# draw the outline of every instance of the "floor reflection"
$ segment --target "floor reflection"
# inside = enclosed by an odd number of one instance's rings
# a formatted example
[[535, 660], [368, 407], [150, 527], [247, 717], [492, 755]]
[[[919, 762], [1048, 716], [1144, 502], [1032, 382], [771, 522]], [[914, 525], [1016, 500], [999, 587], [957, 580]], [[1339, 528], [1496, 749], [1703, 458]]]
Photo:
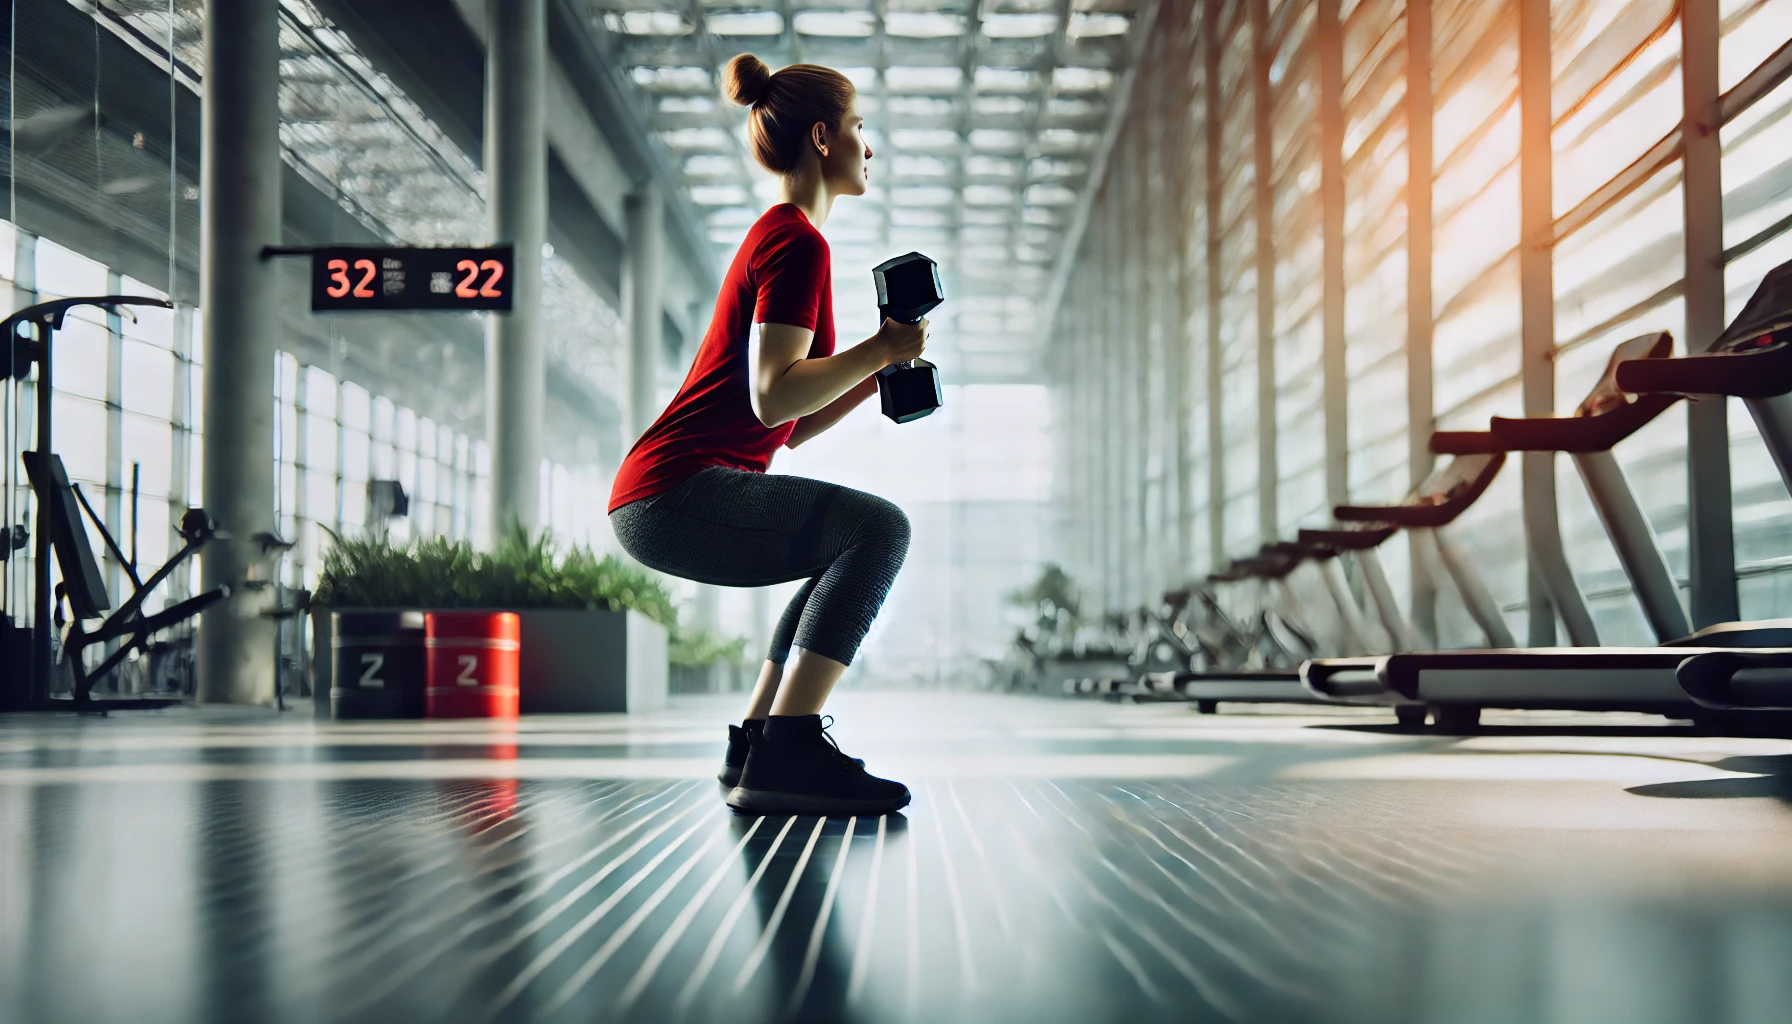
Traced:
[[[742, 847], [742, 857], [751, 863], [769, 862], [769, 870], [751, 890], [759, 938], [728, 984], [737, 997], [753, 991], [764, 1015], [809, 1020], [849, 1020], [845, 999], [851, 966], [850, 939], [842, 933], [839, 895], [855, 837], [886, 842], [889, 826], [879, 829], [880, 819], [791, 817], [778, 828], [779, 837], [793, 840], [778, 857], [771, 846], [781, 840], [750, 835]], [[747, 826], [737, 819], [734, 830], [754, 830], [763, 820]]]
[[[1014, 701], [1015, 724], [979, 725], [982, 762], [924, 749], [916, 757], [964, 770], [929, 774], [894, 765], [917, 795], [907, 814], [876, 818], [736, 818], [709, 779], [658, 776], [653, 749], [589, 777], [531, 774], [526, 737], [448, 734], [454, 742], [373, 742], [336, 746], [330, 735], [196, 723], [60, 723], [37, 733], [0, 721], [0, 900], [0, 1021], [44, 1021], [690, 1021], [1285, 1021], [1782, 1021], [1792, 1001], [1791, 743], [1699, 736], [1680, 730], [1513, 727], [1462, 740], [1132, 709]], [[1224, 766], [1201, 776], [1040, 774], [1038, 764], [1131, 745]], [[616, 722], [554, 722], [554, 750], [575, 750], [581, 727], [609, 742]], [[682, 745], [695, 725], [671, 719], [635, 731]], [[870, 736], [863, 749], [896, 763], [908, 748]], [[368, 775], [278, 774], [328, 761]], [[472, 775], [417, 773], [420, 764]]]

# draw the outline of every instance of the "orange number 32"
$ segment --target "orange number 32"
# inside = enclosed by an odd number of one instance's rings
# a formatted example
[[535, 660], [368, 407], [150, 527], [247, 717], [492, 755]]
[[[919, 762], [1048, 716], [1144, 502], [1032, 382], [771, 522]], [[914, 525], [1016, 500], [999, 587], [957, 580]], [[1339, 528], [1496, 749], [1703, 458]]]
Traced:
[[353, 269], [362, 275], [358, 283], [352, 283], [349, 274], [350, 267], [348, 261], [343, 259], [332, 259], [326, 264], [331, 283], [326, 292], [331, 298], [342, 298], [351, 294], [358, 298], [370, 298], [375, 297], [370, 284], [378, 270], [371, 259], [359, 259], [354, 261]]

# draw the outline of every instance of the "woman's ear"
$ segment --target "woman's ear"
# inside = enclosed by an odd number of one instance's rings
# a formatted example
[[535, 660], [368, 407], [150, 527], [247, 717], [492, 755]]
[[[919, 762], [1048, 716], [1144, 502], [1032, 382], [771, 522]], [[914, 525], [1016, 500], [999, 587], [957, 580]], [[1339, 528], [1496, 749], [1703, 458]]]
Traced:
[[824, 157], [828, 156], [828, 146], [825, 123], [817, 122], [812, 127], [811, 133], [812, 137], [812, 143], [816, 148], [820, 156]]

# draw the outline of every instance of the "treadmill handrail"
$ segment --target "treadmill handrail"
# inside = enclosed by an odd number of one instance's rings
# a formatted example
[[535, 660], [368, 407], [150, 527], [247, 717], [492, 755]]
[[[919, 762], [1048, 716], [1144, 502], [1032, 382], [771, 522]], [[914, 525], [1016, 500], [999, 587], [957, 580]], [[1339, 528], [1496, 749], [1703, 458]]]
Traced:
[[1636, 432], [1684, 397], [1678, 394], [1654, 393], [1644, 395], [1602, 413], [1586, 416], [1510, 418], [1492, 417], [1491, 433], [1509, 452], [1557, 452], [1573, 454], [1606, 451]]
[[1357, 551], [1370, 549], [1378, 546], [1398, 531], [1398, 526], [1385, 522], [1361, 528], [1300, 529], [1296, 538], [1302, 543], [1326, 545], [1340, 551]]
[[1294, 541], [1277, 541], [1264, 545], [1264, 554], [1272, 556], [1285, 556], [1297, 562], [1304, 560], [1321, 561], [1337, 557], [1338, 549], [1322, 541], [1303, 538]]
[[1256, 568], [1250, 575], [1258, 579], [1273, 580], [1284, 578], [1291, 573], [1311, 555], [1299, 546], [1285, 542], [1272, 542], [1263, 546], [1259, 556], [1251, 560]]
[[1255, 556], [1235, 559], [1224, 568], [1206, 577], [1210, 583], [1236, 582], [1255, 577], [1263, 559]]
[[1637, 394], [1714, 395], [1744, 398], [1772, 398], [1792, 392], [1792, 333], [1783, 341], [1772, 335], [1761, 336], [1768, 344], [1758, 349], [1696, 354], [1658, 360], [1635, 360], [1619, 365], [1617, 373], [1618, 383], [1627, 391]]
[[1337, 506], [1334, 510], [1334, 517], [1343, 522], [1365, 522], [1389, 524], [1410, 528], [1440, 528], [1452, 522], [1485, 493], [1503, 465], [1506, 456], [1504, 451], [1495, 451], [1457, 457], [1446, 469], [1446, 474], [1469, 458], [1481, 458], [1485, 460], [1471, 478], [1440, 491], [1423, 490], [1399, 505], [1383, 506]]
[[1680, 399], [1679, 395], [1668, 394], [1632, 395], [1618, 381], [1618, 368], [1635, 361], [1666, 361], [1672, 359], [1673, 339], [1669, 332], [1655, 332], [1631, 338], [1615, 346], [1597, 383], [1569, 417], [1492, 418], [1490, 431], [1508, 451], [1551, 452], [1582, 454], [1608, 450], [1652, 420]]
[[1490, 431], [1436, 431], [1430, 436], [1429, 447], [1434, 454], [1465, 455], [1487, 454], [1506, 451]]
[[1700, 353], [1665, 359], [1630, 360], [1617, 366], [1616, 381], [1624, 390], [1639, 394], [1718, 395], [1745, 398], [1771, 398], [1792, 393], [1792, 261], [1786, 261], [1766, 274], [1746, 305], [1729, 326]]

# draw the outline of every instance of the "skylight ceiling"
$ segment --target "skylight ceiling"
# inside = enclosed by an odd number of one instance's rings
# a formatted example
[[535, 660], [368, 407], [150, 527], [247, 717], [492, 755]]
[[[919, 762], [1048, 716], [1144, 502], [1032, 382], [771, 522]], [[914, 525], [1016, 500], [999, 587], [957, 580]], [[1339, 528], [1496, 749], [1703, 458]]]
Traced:
[[876, 328], [870, 265], [915, 248], [939, 260], [951, 299], [935, 318], [935, 348], [961, 379], [1029, 379], [1037, 376], [1038, 326], [1032, 318], [1113, 108], [1117, 85], [1135, 53], [1142, 0], [885, 0], [786, 0], [774, 3], [579, 0], [640, 100], [706, 221], [711, 239], [725, 262], [759, 213], [778, 194], [770, 176], [753, 165], [745, 142], [745, 112], [718, 98], [719, 69], [736, 53], [753, 52], [774, 68], [806, 61], [837, 68], [857, 84], [874, 157], [870, 195], [840, 203], [826, 230], [834, 249], [836, 316], [843, 337], [860, 336]]

